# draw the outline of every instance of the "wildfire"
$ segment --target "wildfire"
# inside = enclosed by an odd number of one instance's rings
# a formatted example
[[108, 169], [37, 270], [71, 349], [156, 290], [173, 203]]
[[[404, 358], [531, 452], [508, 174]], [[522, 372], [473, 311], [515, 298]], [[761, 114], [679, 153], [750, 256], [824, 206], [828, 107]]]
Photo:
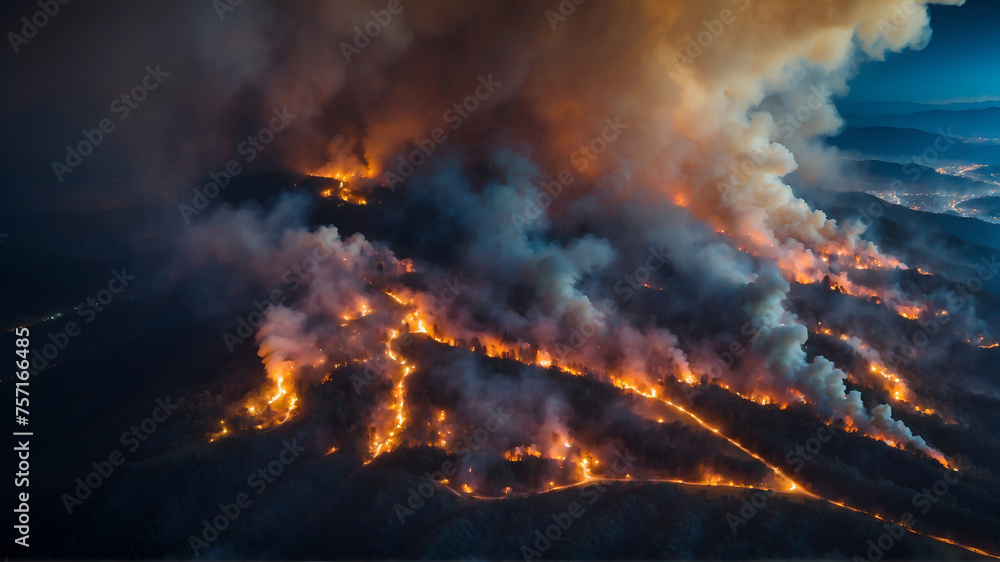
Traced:
[[904, 269], [906, 265], [894, 257], [880, 254], [877, 250], [851, 249], [845, 241], [841, 246], [829, 241], [816, 253], [802, 246], [793, 251], [778, 243], [772, 235], [752, 230], [746, 231], [728, 231], [724, 228], [716, 227], [716, 231], [736, 241], [740, 250], [759, 257], [774, 259], [785, 278], [806, 285], [822, 282], [825, 278], [829, 280], [831, 290], [837, 290], [853, 296], [876, 300], [889, 306], [908, 319], [917, 319], [926, 310], [926, 306], [909, 301], [895, 291], [863, 286], [851, 281], [845, 272], [835, 272], [834, 264], [853, 269]]
[[[868, 371], [881, 385], [883, 389], [887, 391], [895, 402], [902, 403], [913, 410], [925, 415], [931, 415], [935, 413], [935, 409], [913, 402], [916, 398], [910, 390], [906, 382], [900, 374], [891, 370], [883, 361], [880, 353], [858, 338], [843, 332], [836, 334], [829, 328], [818, 328], [814, 333], [837, 337], [848, 344], [868, 362]], [[887, 439], [875, 434], [868, 434], [868, 436], [889, 443]]]
[[538, 364], [543, 367], [548, 368], [552, 365], [552, 361], [550, 355], [546, 352], [540, 352], [538, 359]]
[[373, 458], [392, 449], [395, 445], [394, 440], [405, 427], [406, 423], [405, 410], [406, 403], [405, 378], [413, 371], [413, 367], [407, 364], [405, 360], [396, 354], [394, 350], [399, 348], [398, 340], [400, 336], [400, 331], [394, 329], [389, 331], [389, 338], [385, 346], [385, 355], [399, 368], [398, 375], [399, 379], [394, 386], [393, 393], [394, 402], [389, 406], [389, 410], [395, 412], [394, 419], [395, 423], [393, 427], [383, 432], [387, 434], [386, 438], [380, 440], [377, 433], [375, 434], [371, 452]]
[[510, 461], [519, 461], [528, 456], [532, 456], [540, 459], [543, 456], [541, 452], [532, 445], [524, 447], [520, 446], [506, 452], [505, 454], [505, 458]]
[[897, 312], [902, 316], [908, 319], [913, 320], [918, 319], [923, 311], [921, 307], [914, 305], [898, 305]]
[[360, 193], [352, 189], [351, 180], [355, 178], [363, 179], [370, 177], [367, 170], [359, 170], [351, 172], [347, 172], [330, 166], [327, 166], [309, 175], [317, 177], [323, 177], [335, 180], [337, 183], [336, 187], [327, 188], [321, 191], [320, 195], [324, 198], [336, 197], [344, 202], [357, 205], [367, 205], [367, 199]]
[[886, 383], [886, 389], [892, 394], [894, 399], [899, 401], [906, 402], [910, 402], [910, 392], [905, 383], [897, 374], [890, 371], [885, 365], [878, 362], [873, 361], [869, 363], [870, 372], [885, 379]]
[[895, 292], [867, 287], [856, 284], [848, 279], [846, 274], [841, 273], [829, 276], [832, 290], [837, 290], [852, 296], [873, 299], [894, 309], [899, 315], [911, 320], [918, 319], [929, 307], [910, 301]]
[[[414, 370], [399, 353], [398, 340], [407, 328], [413, 332], [424, 334], [438, 342], [454, 346], [457, 339], [447, 334], [431, 333], [427, 330], [432, 317], [420, 308], [421, 300], [415, 296], [407, 297], [398, 292], [385, 292], [398, 305], [411, 309], [401, 318], [400, 326], [387, 331], [384, 355], [399, 368], [394, 374], [393, 401], [389, 409], [394, 413], [391, 427], [376, 434], [372, 446], [372, 458], [393, 448], [407, 423], [405, 378]], [[620, 374], [611, 377], [615, 386], [664, 404], [689, 418], [701, 427], [719, 436], [768, 468], [783, 491], [817, 499], [822, 499], [791, 479], [777, 467], [710, 424], [696, 414], [664, 397], [654, 388], [642, 389], [637, 381], [645, 378], [636, 373], [631, 375]], [[480, 350], [493, 357], [505, 356], [513, 357], [526, 363], [548, 368], [554, 364], [552, 357], [546, 350], [539, 350], [534, 357], [525, 357], [519, 344], [512, 343], [484, 334], [479, 334]], [[273, 405], [284, 399], [289, 399], [286, 420], [294, 408], [298, 397], [290, 396], [291, 388], [287, 382], [292, 371], [288, 370], [277, 377], [274, 395], [269, 397], [268, 404]], [[884, 380], [900, 386], [896, 394], [898, 400], [904, 400], [909, 396], [904, 381], [880, 363], [870, 363], [869, 370]], [[579, 467], [583, 482], [601, 478], [592, 472], [600, 461], [591, 454], [584, 453], [571, 461]], [[508, 461], [519, 461], [529, 456], [539, 458], [546, 456], [533, 445], [515, 447], [504, 454]], [[549, 458], [567, 459], [572, 456], [573, 444], [568, 436], [562, 435], [554, 444]], [[749, 487], [745, 484], [726, 483], [723, 477], [709, 475], [705, 482], [668, 481], [691, 485], [719, 485], [737, 487]], [[696, 379], [689, 369], [682, 369], [678, 377], [691, 384], [696, 383]], [[764, 395], [751, 395], [748, 399], [764, 403], [772, 402], [772, 397]], [[475, 492], [469, 483], [461, 484], [462, 492], [471, 495]], [[360, 316], [371, 314], [371, 304], [362, 304]], [[444, 410], [439, 410], [436, 417], [438, 422], [445, 422], [447, 415]], [[831, 336], [835, 333], [829, 328], [822, 328], [818, 332]], [[579, 369], [563, 369], [577, 375], [583, 374]], [[510, 496], [512, 490], [508, 487], [503, 490], [504, 497]], [[847, 334], [838, 334], [842, 340], [848, 340]], [[549, 483], [550, 489], [557, 489], [554, 481]], [[338, 448], [332, 446], [327, 454], [335, 452]], [[441, 446], [447, 445], [447, 440], [441, 439]], [[947, 466], [947, 459], [940, 458], [941, 462]], [[918, 411], [934, 411], [917, 407]], [[633, 478], [630, 473], [625, 476], [626, 480]], [[380, 440], [379, 434], [386, 436]]]
[[695, 414], [665, 398], [656, 398], [653, 393], [646, 393], [625, 381], [617, 378], [613, 383], [620, 388], [626, 389], [651, 399], [658, 400], [663, 403], [691, 418], [700, 426], [716, 434], [725, 439], [731, 444], [760, 462], [773, 472], [780, 481], [784, 482], [787, 490], [793, 490], [798, 489], [800, 493], [814, 498], [818, 497], [799, 486], [775, 466], [742, 445], [735, 440], [723, 434], [719, 429], [712, 426]]
[[[299, 399], [292, 386], [289, 382], [294, 365], [290, 362], [282, 362], [278, 368], [277, 375], [272, 376], [275, 382], [273, 391], [260, 390], [253, 392], [244, 399], [243, 407], [248, 415], [256, 419], [257, 423], [251, 425], [257, 429], [263, 429], [284, 423], [290, 419]], [[223, 428], [221, 432], [211, 435], [211, 441], [231, 433], [222, 420]], [[237, 427], [234, 431], [241, 428]]]
[[[421, 309], [422, 299], [417, 295], [407, 295], [385, 289], [384, 293], [399, 305], [409, 310], [403, 317], [398, 329], [389, 329], [384, 354], [396, 367], [394, 375], [395, 384], [393, 392], [393, 402], [388, 409], [395, 413], [393, 426], [377, 429], [370, 449], [371, 459], [393, 449], [397, 444], [398, 437], [406, 427], [407, 419], [405, 414], [406, 400], [405, 378], [415, 370], [397, 351], [401, 348], [399, 341], [403, 334], [407, 332], [426, 335], [439, 343], [454, 346], [454, 342], [430, 333], [427, 326], [430, 322], [429, 315]], [[438, 413], [438, 421], [443, 423], [446, 414], [443, 410]], [[446, 446], [448, 441], [442, 437], [438, 443], [442, 447]], [[381, 439], [379, 435], [386, 435]]]
[[[461, 340], [464, 347], [494, 357], [502, 357], [545, 368], [557, 367], [576, 376], [591, 370], [606, 372], [616, 386], [665, 405], [685, 416], [701, 427], [719, 436], [768, 468], [781, 489], [814, 498], [818, 497], [792, 480], [777, 467], [710, 424], [696, 414], [662, 396], [662, 390], [654, 387], [648, 374], [634, 369], [608, 370], [606, 365], [594, 365], [581, 358], [573, 357], [574, 367], [558, 366], [550, 350], [486, 333], [465, 331], [448, 323], [431, 313], [433, 300], [421, 293], [398, 287], [380, 289], [389, 299], [363, 300], [341, 314], [346, 322], [350, 322], [372, 315], [376, 306], [399, 307], [397, 315], [380, 340], [384, 348], [379, 352], [391, 367], [380, 369], [392, 382], [391, 399], [376, 415], [366, 462], [399, 446], [409, 423], [406, 378], [416, 370], [401, 353], [400, 340], [404, 334], [422, 334], [440, 343], [456, 347]], [[599, 460], [575, 447], [569, 435], [560, 435], [557, 441], [541, 445], [547, 455], [533, 445], [519, 446], [507, 451], [504, 457], [510, 461], [520, 461], [528, 457], [547, 457], [578, 466], [584, 482], [596, 478], [593, 471]], [[299, 399], [294, 393], [294, 364], [289, 364], [274, 377], [275, 389], [264, 397], [267, 403], [261, 410], [282, 409], [285, 415], [278, 424], [290, 419]], [[873, 374], [894, 385], [894, 397], [903, 402], [910, 397], [903, 380], [880, 364], [871, 363], [870, 367]], [[687, 366], [679, 366], [674, 374], [688, 385], [698, 384], [697, 376]], [[763, 404], [772, 404], [775, 398], [765, 393], [752, 393], [744, 398]], [[890, 261], [872, 259], [854, 263], [876, 267], [892, 266]], [[901, 314], [920, 313], [919, 307], [901, 303], [897, 309]], [[845, 277], [836, 277], [837, 286], [850, 290], [855, 287]], [[446, 447], [450, 440], [441, 435], [432, 439], [437, 446]], [[367, 356], [346, 360], [361, 365], [376, 358]], [[445, 410], [438, 410], [436, 417], [439, 423], [445, 422], [447, 416]], [[257, 403], [246, 407], [251, 414], [259, 414]], [[469, 484], [462, 484], [462, 490], [471, 495], [472, 490]], [[858, 288], [864, 294], [877, 294], [873, 289]], [[835, 335], [828, 327], [819, 331], [826, 335]], [[806, 277], [812, 282], [821, 281], [813, 274]], [[327, 454], [337, 451], [334, 446]]]
[[[493, 357], [507, 357], [546, 368], [551, 367], [554, 363], [549, 352], [540, 349], [533, 357], [525, 357], [521, 345], [503, 341], [487, 334], [475, 334], [481, 345], [476, 350]], [[458, 338], [438, 333], [431, 334], [427, 330], [428, 318], [419, 308], [420, 298], [406, 297], [394, 292], [386, 292], [390, 297], [399, 304], [416, 309], [406, 315], [404, 321], [415, 333], [422, 333], [443, 344], [455, 346]], [[651, 399], [660, 401], [694, 419], [696, 423], [717, 434], [721, 434], [718, 429], [710, 426], [697, 416], [681, 407], [659, 396], [655, 387], [644, 391], [626, 380], [625, 375], [614, 376], [616, 386], [630, 390]], [[374, 456], [390, 449], [392, 438], [402, 430], [405, 423], [403, 412], [405, 391], [401, 380], [396, 388], [397, 410], [397, 424], [382, 443], [374, 446]], [[802, 490], [778, 469], [730, 438], [723, 436], [731, 443], [772, 469], [789, 490]], [[562, 436], [546, 456], [558, 460], [567, 460], [573, 445], [567, 436]], [[516, 461], [528, 456], [543, 457], [542, 452], [532, 446], [516, 447], [505, 454], [507, 460]], [[582, 459], [574, 462], [582, 469], [585, 478], [593, 478], [590, 460]], [[681, 379], [690, 384], [696, 384], [696, 377], [686, 368], [679, 373]], [[754, 396], [751, 398], [762, 403], [771, 403], [774, 398], [767, 396]], [[577, 375], [584, 374], [580, 370], [562, 368], [567, 372]], [[638, 374], [627, 378], [639, 380], [645, 378]], [[443, 412], [439, 412], [439, 420], [443, 421]], [[391, 337], [398, 337], [395, 329]], [[400, 360], [394, 355], [389, 355], [395, 360]], [[447, 442], [442, 439], [442, 446]]]
[[284, 379], [284, 375], [279, 375], [276, 382], [277, 388], [277, 394], [268, 401], [269, 404], [273, 403], [285, 395], [286, 392], [283, 386]]

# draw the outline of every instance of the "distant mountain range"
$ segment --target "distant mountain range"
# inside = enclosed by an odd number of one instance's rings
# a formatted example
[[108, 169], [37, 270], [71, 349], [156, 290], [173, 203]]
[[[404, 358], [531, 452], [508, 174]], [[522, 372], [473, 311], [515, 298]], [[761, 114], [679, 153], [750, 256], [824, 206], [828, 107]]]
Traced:
[[988, 107], [990, 108], [954, 110], [937, 109], [917, 112], [903, 115], [887, 114], [873, 116], [855, 115], [846, 115], [847, 122], [855, 126], [885, 126], [917, 129], [936, 134], [941, 130], [946, 131], [948, 135], [970, 139], [982, 138], [991, 139], [1000, 138], [1000, 107]]
[[875, 159], [896, 162], [903, 164], [918, 164], [933, 167], [957, 164], [986, 164], [1000, 160], [1000, 150], [997, 145], [989, 143], [975, 143], [959, 138], [913, 128], [890, 127], [886, 126], [862, 127], [848, 126], [836, 136], [829, 137], [828, 144], [852, 154], [860, 159]]
[[868, 116], [893, 115], [906, 115], [919, 112], [936, 110], [951, 111], [975, 110], [996, 107], [1000, 107], [1000, 100], [993, 100], [973, 102], [960, 102], [941, 104], [891, 101], [863, 102], [844, 100], [837, 100], [836, 105], [842, 115]]

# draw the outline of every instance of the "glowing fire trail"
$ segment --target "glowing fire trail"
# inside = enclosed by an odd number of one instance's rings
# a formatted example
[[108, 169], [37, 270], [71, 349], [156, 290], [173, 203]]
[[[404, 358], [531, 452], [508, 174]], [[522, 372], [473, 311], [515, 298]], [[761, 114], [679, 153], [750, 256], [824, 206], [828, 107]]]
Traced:
[[718, 435], [742, 451], [763, 464], [781, 480], [787, 482], [788, 492], [795, 491], [800, 494], [816, 499], [822, 499], [796, 483], [775, 466], [768, 462], [764, 458], [745, 447], [734, 439], [722, 433], [716, 428], [708, 424], [695, 414], [665, 398], [657, 397], [655, 393], [644, 393], [626, 382], [618, 380], [615, 386], [631, 391], [650, 399], [660, 401], [695, 421], [698, 425]]
[[[842, 341], [846, 343], [868, 363], [868, 371], [882, 382], [883, 389], [887, 391], [894, 402], [900, 403], [919, 413], [926, 415], [935, 415], [935, 409], [914, 402], [914, 394], [900, 374], [892, 371], [882, 359], [882, 355], [870, 345], [864, 342], [859, 338], [842, 332], [835, 334], [833, 330], [825, 327], [811, 330], [811, 334], [819, 334], [832, 337], [837, 337]], [[947, 467], [947, 461], [941, 457], [937, 459]]]
[[[850, 506], [813, 493], [791, 479], [778, 468], [759, 455], [707, 423], [694, 413], [664, 398], [656, 396], [655, 392], [645, 393], [623, 381], [618, 380], [616, 384], [621, 388], [629, 390], [652, 400], [657, 400], [691, 418], [700, 426], [720, 436], [739, 449], [764, 465], [783, 481], [787, 482], [788, 488], [784, 493], [803, 495], [812, 499], [821, 500], [840, 507], [885, 521], [892, 521], [883, 516]], [[918, 535], [959, 547], [972, 552], [1000, 559], [1000, 557], [947, 539], [919, 532], [897, 521], [893, 522]], [[550, 487], [542, 492], [550, 492], [589, 484], [597, 480], [617, 480], [611, 479], [586, 477], [583, 481], [573, 484]], [[712, 484], [686, 482], [679, 480], [660, 480], [642, 479], [647, 482], [654, 482], [658, 481], [694, 485], [710, 485]], [[493, 500], [504, 499], [508, 496], [494, 498], [474, 496], [467, 491], [467, 495], [472, 498]], [[736, 488], [746, 488], [738, 485], [716, 484], [720, 486], [724, 486]], [[446, 341], [434, 339], [440, 343], [453, 345]], [[620, 481], [636, 481], [633, 479], [616, 479]], [[570, 374], [579, 375], [579, 373], [563, 370]], [[443, 486], [453, 492], [458, 493], [448, 487]], [[956, 470], [946, 464], [949, 469]]]
[[[508, 499], [512, 497], [526, 497], [530, 495], [556, 492], [579, 487], [592, 485], [596, 482], [614, 483], [618, 482], [631, 483], [669, 483], [687, 486], [706, 487], [729, 487], [744, 490], [748, 487], [722, 483], [688, 482], [682, 480], [649, 478], [639, 479], [622, 479], [598, 477], [574, 483], [552, 487], [539, 491], [516, 493], [509, 493], [504, 496], [490, 496], [474, 494], [467, 485], [463, 485], [464, 494], [441, 482], [434, 482], [439, 486], [457, 496], [480, 501], [496, 501]], [[839, 502], [811, 494], [807, 494], [814, 499], [824, 501], [832, 505], [897, 525], [916, 535], [947, 544], [981, 555], [1000, 560], [1000, 556], [945, 538], [921, 532], [901, 523], [870, 512], [852, 507]], [[800, 489], [795, 491], [777, 492], [789, 494], [802, 493]]]

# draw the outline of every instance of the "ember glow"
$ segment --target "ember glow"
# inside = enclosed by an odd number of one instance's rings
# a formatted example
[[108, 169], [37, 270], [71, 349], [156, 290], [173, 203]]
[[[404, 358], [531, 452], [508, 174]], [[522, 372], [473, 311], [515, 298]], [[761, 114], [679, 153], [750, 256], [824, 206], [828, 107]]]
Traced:
[[352, 181], [355, 180], [355, 174], [348, 174], [334, 173], [330, 176], [326, 176], [321, 172], [316, 172], [314, 175], [333, 179], [336, 184], [334, 187], [327, 187], [320, 192], [320, 197], [327, 198], [335, 197], [347, 203], [358, 205], [367, 205], [367, 198], [362, 194], [352, 189]]

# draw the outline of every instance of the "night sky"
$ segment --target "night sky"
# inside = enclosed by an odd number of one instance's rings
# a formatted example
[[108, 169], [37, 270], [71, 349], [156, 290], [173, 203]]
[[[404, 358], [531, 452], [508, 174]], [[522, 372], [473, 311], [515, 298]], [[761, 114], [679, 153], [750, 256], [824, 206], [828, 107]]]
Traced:
[[901, 53], [890, 53], [884, 61], [870, 61], [862, 64], [859, 75], [849, 83], [851, 88], [848, 99], [855, 101], [907, 101], [931, 103], [941, 103], [1000, 99], [1000, 35], [995, 25], [1000, 12], [1000, 3], [993, 0], [968, 0], [963, 7], [931, 5], [931, 26], [933, 33], [929, 45], [921, 51], [907, 50]]

